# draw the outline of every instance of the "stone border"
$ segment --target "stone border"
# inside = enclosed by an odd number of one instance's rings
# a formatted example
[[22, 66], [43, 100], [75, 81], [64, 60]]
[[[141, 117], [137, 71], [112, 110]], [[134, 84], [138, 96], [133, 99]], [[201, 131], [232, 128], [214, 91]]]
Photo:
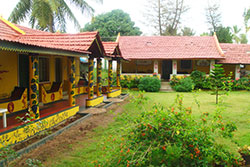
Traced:
[[120, 95], [121, 100], [122, 99], [126, 99], [129, 95], [128, 93], [124, 94], [124, 93]]

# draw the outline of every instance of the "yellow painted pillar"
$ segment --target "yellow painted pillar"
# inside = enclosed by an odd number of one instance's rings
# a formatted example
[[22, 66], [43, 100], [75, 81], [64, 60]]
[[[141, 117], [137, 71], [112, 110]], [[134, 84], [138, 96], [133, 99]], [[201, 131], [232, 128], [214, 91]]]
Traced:
[[94, 64], [94, 60], [93, 58], [89, 58], [88, 63], [89, 61], [88, 66], [88, 71], [89, 69], [88, 74], [88, 83], [89, 81], [88, 86], [88, 99], [93, 99], [94, 97], [94, 85], [93, 81], [94, 83], [93, 78], [94, 78], [93, 76]]
[[108, 69], [108, 92], [111, 93], [112, 91], [112, 80], [113, 76], [111, 75], [113, 75], [112, 66], [112, 60], [109, 60]]
[[75, 94], [75, 90], [76, 86], [75, 82], [76, 72], [76, 64], [75, 59], [74, 57], [70, 57], [68, 58], [69, 66], [69, 102], [70, 106], [74, 106], [76, 105]]
[[102, 96], [102, 85], [101, 81], [102, 77], [101, 73], [102, 67], [102, 63], [101, 58], [98, 58], [97, 61], [97, 86], [96, 84], [97, 88], [97, 94], [98, 98], [100, 96]]
[[29, 89], [30, 89], [29, 93], [30, 99], [30, 115], [36, 119], [38, 119], [40, 118], [39, 107], [39, 81], [38, 64], [38, 57], [36, 56], [31, 56], [33, 55], [29, 56], [29, 68], [30, 78]]
[[117, 75], [116, 79], [117, 83], [117, 87], [118, 87], [122, 86], [120, 85], [120, 81], [121, 69], [120, 70], [121, 63], [119, 58], [117, 61]]

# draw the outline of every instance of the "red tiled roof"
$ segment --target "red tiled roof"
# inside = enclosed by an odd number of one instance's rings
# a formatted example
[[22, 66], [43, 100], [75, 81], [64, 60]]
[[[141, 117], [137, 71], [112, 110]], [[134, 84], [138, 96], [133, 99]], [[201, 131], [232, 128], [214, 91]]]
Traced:
[[118, 43], [116, 42], [103, 42], [103, 44], [105, 51], [107, 55], [114, 55], [116, 50], [116, 48], [118, 45]]
[[0, 40], [4, 40], [16, 42], [17, 41], [16, 38], [21, 34], [19, 33], [13, 29], [11, 28], [6, 24], [0, 20]]
[[220, 61], [219, 63], [226, 64], [250, 64], [250, 44], [235, 44], [224, 43], [220, 44], [220, 45], [225, 55], [225, 59]]
[[100, 37], [98, 32], [86, 32], [75, 34], [67, 34], [53, 33], [36, 30], [13, 24], [15, 26], [25, 32], [25, 34], [21, 34], [21, 33], [15, 30], [9, 25], [1, 19], [0, 20], [0, 40], [3, 40], [12, 42], [16, 42], [27, 45], [42, 47], [54, 49], [58, 49], [63, 50], [90, 54], [93, 50], [94, 45], [93, 47], [92, 45], [94, 42], [98, 42], [98, 44], [101, 50], [102, 54], [105, 54], [104, 48], [103, 48]]
[[98, 32], [83, 32], [85, 33], [71, 34], [49, 33], [41, 34], [25, 35], [19, 36], [18, 41], [24, 44], [30, 44], [41, 47], [46, 47], [50, 48], [67, 50], [71, 51], [80, 52], [84, 52], [89, 51], [89, 49], [98, 34]]
[[121, 52], [119, 47], [119, 43], [117, 42], [102, 42], [105, 50], [106, 54], [111, 57], [122, 57]]
[[124, 58], [129, 59], [224, 59], [219, 49], [219, 45], [215, 36], [201, 36], [203, 37], [197, 36], [121, 36], [119, 39], [120, 49], [122, 54]]

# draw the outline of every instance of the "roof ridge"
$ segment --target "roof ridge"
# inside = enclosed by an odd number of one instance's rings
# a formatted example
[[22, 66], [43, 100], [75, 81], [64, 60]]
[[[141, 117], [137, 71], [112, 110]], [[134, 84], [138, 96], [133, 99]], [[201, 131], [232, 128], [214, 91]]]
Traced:
[[215, 32], [213, 36], [215, 41], [216, 47], [221, 55], [222, 56], [224, 57], [225, 56], [223, 50], [222, 52], [222, 47], [221, 49], [220, 44], [216, 35], [216, 34]]
[[27, 34], [25, 32], [16, 26], [12, 23], [5, 19], [1, 16], [0, 15], [0, 20], [12, 29], [21, 34], [23, 35]]

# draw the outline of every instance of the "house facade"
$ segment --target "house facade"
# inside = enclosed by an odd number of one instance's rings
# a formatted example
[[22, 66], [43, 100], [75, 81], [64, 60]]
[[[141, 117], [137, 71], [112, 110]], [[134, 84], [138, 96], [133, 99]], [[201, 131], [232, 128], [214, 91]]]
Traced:
[[235, 44], [221, 43], [220, 46], [223, 51], [224, 55], [225, 55], [225, 59], [220, 60], [218, 63], [222, 63], [225, 70], [227, 73], [231, 71], [235, 74], [235, 79], [246, 76], [250, 74], [250, 45], [248, 44]]
[[[238, 73], [240, 64], [246, 62], [232, 61], [228, 61], [232, 55], [225, 51], [225, 50], [219, 43], [216, 35], [212, 36], [145, 36], [123, 36], [119, 37], [119, 41], [120, 47], [123, 57], [130, 60], [122, 63], [122, 75], [138, 76], [142, 76], [156, 74], [163, 80], [169, 80], [174, 75], [180, 78], [184, 76], [188, 76], [192, 71], [197, 70], [204, 72], [208, 75], [212, 69], [215, 63], [222, 63], [224, 67], [227, 74], [231, 72], [233, 73], [233, 77], [238, 78]], [[246, 56], [242, 59], [248, 59]], [[248, 64], [244, 67], [248, 68]]]
[[[107, 55], [98, 32], [85, 32], [77, 34], [68, 34], [52, 33], [35, 30], [13, 24], [0, 17], [0, 110], [5, 112], [0, 114], [0, 120], [7, 124], [0, 124], [0, 147], [19, 142], [24, 140], [38, 132], [54, 126], [77, 113], [82, 108], [93, 107], [103, 102], [105, 98], [119, 96], [121, 92], [120, 86], [114, 85], [114, 90], [112, 84], [107, 85], [107, 92], [102, 91], [101, 74], [102, 69], [101, 64], [102, 59], [110, 59], [110, 62], [115, 61], [119, 61], [120, 57]], [[27, 117], [27, 113], [34, 121], [28, 126], [32, 130], [27, 133], [23, 125], [15, 118], [20, 117]], [[88, 79], [81, 76], [80, 67], [80, 58], [88, 59]], [[97, 79], [94, 83], [94, 60], [98, 64], [96, 72]], [[109, 83], [112, 83], [112, 77], [109, 77]], [[118, 45], [113, 48], [117, 49]], [[112, 66], [110, 66], [111, 71], [112, 73]]]

